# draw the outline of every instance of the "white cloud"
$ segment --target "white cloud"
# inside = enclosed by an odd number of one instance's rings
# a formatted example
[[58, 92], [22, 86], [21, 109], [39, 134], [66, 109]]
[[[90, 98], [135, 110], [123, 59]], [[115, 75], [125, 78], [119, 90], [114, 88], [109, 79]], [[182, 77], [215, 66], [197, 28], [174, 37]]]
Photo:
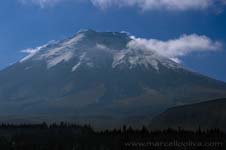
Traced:
[[91, 0], [91, 1], [94, 5], [99, 7], [103, 9], [114, 6], [119, 7], [137, 6], [143, 10], [163, 9], [172, 10], [181, 10], [200, 9], [206, 9], [217, 4], [221, 4], [221, 5], [225, 4], [225, 2], [226, 0]]
[[153, 39], [145, 39], [132, 37], [132, 41], [128, 43], [128, 47], [132, 49], [143, 49], [150, 50], [154, 51], [163, 56], [171, 59], [176, 62], [180, 63], [180, 57], [184, 56], [193, 52], [201, 52], [214, 51], [221, 50], [223, 46], [220, 42], [211, 40], [211, 39], [206, 36], [202, 35], [202, 36], [196, 34], [192, 34], [190, 35], [183, 35], [178, 38], [179, 39], [174, 39], [166, 41], [164, 41]]
[[226, 0], [18, 0], [21, 2], [26, 4], [28, 3], [32, 3], [40, 6], [41, 7], [49, 6], [54, 5], [60, 2], [70, 1], [79, 2], [86, 1], [84, 2], [89, 1], [95, 6], [99, 8], [104, 9], [111, 7], [137, 7], [143, 10], [163, 9], [170, 10], [178, 10], [183, 11], [181, 10], [186, 10], [197, 9], [195, 10], [201, 9], [201, 10], [210, 8], [211, 7], [217, 5], [224, 5], [226, 4]]

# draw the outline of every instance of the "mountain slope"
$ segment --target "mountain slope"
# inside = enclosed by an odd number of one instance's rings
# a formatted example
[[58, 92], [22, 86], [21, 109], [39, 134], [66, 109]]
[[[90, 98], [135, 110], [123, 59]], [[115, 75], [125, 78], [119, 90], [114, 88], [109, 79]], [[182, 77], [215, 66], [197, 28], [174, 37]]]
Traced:
[[226, 99], [216, 99], [218, 100], [207, 101], [209, 102], [204, 102], [196, 104], [189, 105], [171, 108], [154, 118], [152, 121], [151, 127], [154, 128], [166, 128], [170, 127], [172, 128], [176, 128], [180, 127], [190, 129], [198, 129], [199, 127], [204, 128], [219, 128], [225, 131], [226, 131]]
[[32, 50], [33, 52], [15, 64], [7, 68], [0, 72], [0, 113], [2, 117], [9, 116], [13, 118], [32, 119], [36, 117], [41, 120], [53, 121], [57, 120], [84, 121], [95, 124], [100, 124], [107, 128], [110, 125], [126, 123], [135, 124], [137, 120], [146, 122], [149, 118], [167, 108], [178, 105], [196, 103], [208, 99], [222, 97], [226, 96], [226, 84], [221, 82], [190, 71], [185, 69], [181, 66], [167, 58], [161, 56], [150, 50], [128, 48], [128, 43], [133, 39], [125, 33], [109, 32], [97, 32], [92, 30], [80, 31], [74, 36], [63, 41], [49, 43], [45, 45]]

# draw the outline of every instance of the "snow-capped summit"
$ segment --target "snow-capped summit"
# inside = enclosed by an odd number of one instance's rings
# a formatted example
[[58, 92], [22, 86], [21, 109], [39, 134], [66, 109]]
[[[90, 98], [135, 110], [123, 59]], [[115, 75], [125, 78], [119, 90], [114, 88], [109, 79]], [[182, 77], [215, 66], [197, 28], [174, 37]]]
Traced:
[[73, 65], [72, 70], [73, 72], [82, 65], [86, 65], [90, 67], [98, 66], [98, 60], [106, 59], [106, 55], [111, 62], [108, 67], [117, 68], [121, 68], [126, 67], [129, 69], [133, 69], [137, 67], [142, 67], [146, 69], [150, 69], [151, 68], [159, 71], [160, 66], [174, 69], [179, 67], [179, 65], [169, 59], [162, 56], [151, 50], [148, 50], [131, 48], [127, 45], [134, 39], [127, 33], [123, 32], [97, 32], [93, 30], [81, 30], [74, 36], [70, 38], [60, 42], [52, 42], [38, 47], [34, 49], [30, 49], [31, 53], [19, 62], [23, 63], [30, 60], [36, 61], [40, 61], [44, 60], [46, 64], [47, 70], [61, 63], [68, 63], [78, 61]]

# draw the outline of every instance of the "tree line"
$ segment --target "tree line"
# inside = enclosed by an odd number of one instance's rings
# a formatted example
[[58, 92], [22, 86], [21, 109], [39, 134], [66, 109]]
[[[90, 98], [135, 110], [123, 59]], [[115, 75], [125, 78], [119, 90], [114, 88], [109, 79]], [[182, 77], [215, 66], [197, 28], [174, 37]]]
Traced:
[[0, 124], [0, 150], [144, 150], [148, 149], [153, 150], [219, 150], [225, 150], [226, 138], [226, 134], [218, 129], [201, 130], [201, 128], [195, 131], [191, 131], [180, 128], [176, 129], [154, 130], [150, 130], [145, 126], [140, 129], [134, 129], [131, 127], [125, 125], [119, 129], [108, 130], [98, 131], [94, 131], [90, 125], [79, 125], [62, 122], [58, 124], [48, 124], [44, 123], [40, 124], [22, 124], [18, 125], [6, 124]]

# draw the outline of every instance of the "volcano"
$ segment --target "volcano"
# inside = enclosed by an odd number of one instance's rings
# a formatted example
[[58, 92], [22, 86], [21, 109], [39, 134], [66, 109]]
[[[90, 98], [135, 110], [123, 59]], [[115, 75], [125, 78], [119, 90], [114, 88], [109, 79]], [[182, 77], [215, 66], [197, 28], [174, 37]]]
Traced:
[[213, 79], [187, 69], [168, 58], [160, 55], [155, 51], [138, 48], [129, 47], [128, 44], [134, 39], [126, 33], [112, 32], [97, 32], [93, 30], [84, 30], [77, 33], [72, 37], [61, 41], [50, 42], [45, 45], [32, 49], [31, 53], [16, 63], [0, 71], [0, 121], [17, 122], [30, 122], [45, 121], [50, 122], [65, 121], [83, 123], [89, 123], [95, 127], [106, 128], [121, 126], [123, 124], [128, 124], [136, 126], [148, 124], [152, 117], [171, 107], [196, 103], [218, 98], [226, 97], [226, 83]]

